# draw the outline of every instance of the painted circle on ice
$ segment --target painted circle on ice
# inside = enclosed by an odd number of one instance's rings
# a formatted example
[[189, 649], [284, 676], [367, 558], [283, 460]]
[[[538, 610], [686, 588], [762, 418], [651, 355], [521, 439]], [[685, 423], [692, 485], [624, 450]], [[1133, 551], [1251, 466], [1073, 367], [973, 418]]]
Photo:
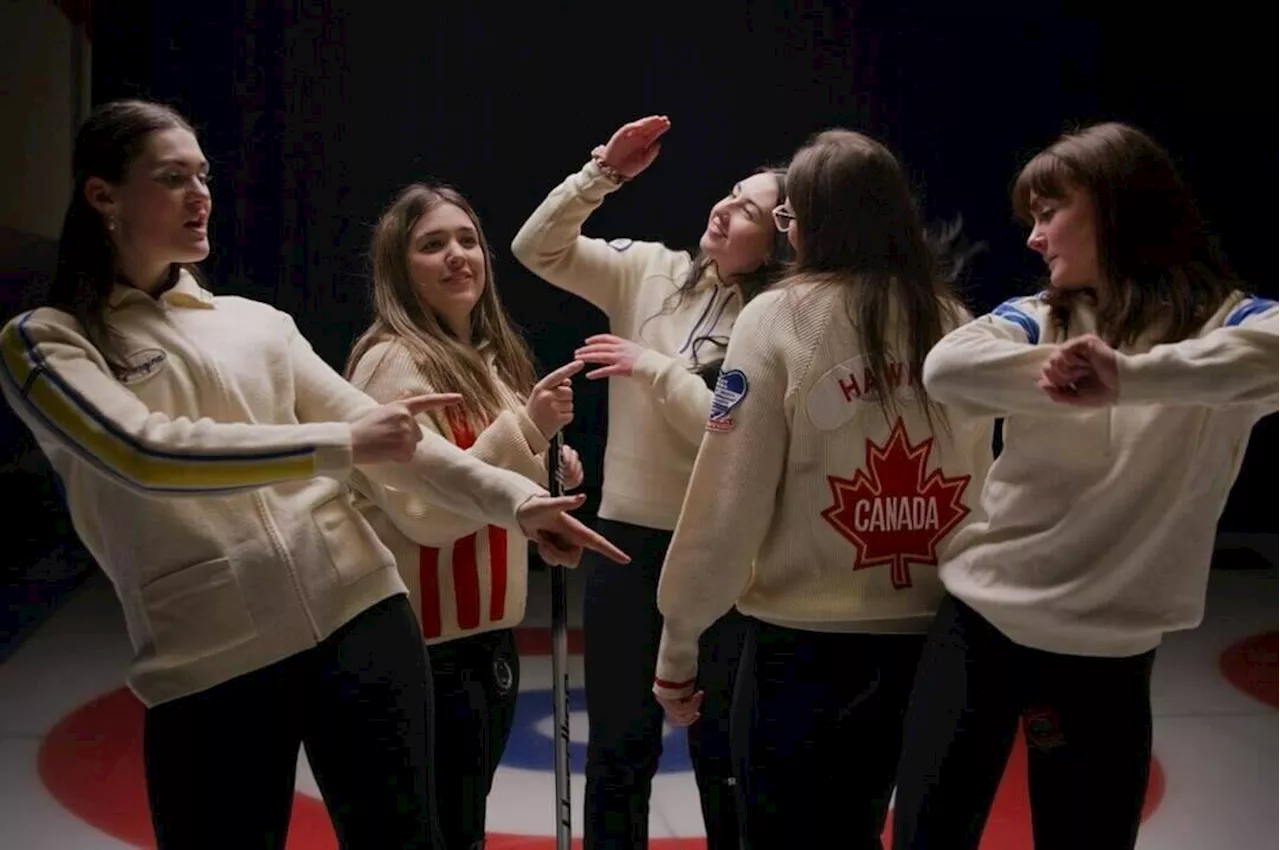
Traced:
[[1233, 644], [1222, 653], [1219, 663], [1223, 675], [1239, 690], [1273, 707], [1278, 706], [1277, 661], [1277, 632], [1268, 632], [1243, 639]]
[[[155, 847], [148, 811], [142, 759], [143, 707], [130, 692], [122, 688], [93, 699], [59, 720], [46, 735], [39, 748], [37, 769], [41, 780], [52, 796], [70, 812], [102, 832], [137, 848]], [[530, 780], [539, 792], [549, 792], [553, 760], [551, 690], [537, 689], [521, 692], [513, 737], [494, 788], [497, 795], [505, 772], [517, 781]], [[1016, 744], [992, 808], [981, 850], [1030, 850], [1030, 814], [1027, 796], [1025, 747]], [[296, 793], [286, 850], [336, 850], [336, 839], [322, 802], [309, 794]], [[554, 850], [552, 801], [549, 795], [545, 829], [526, 829], [523, 823], [493, 824], [506, 830], [489, 834], [488, 850]], [[671, 730], [665, 737], [662, 763], [656, 783], [689, 781], [674, 774], [689, 770], [683, 730]], [[581, 740], [585, 730], [581, 692], [571, 691], [571, 769], [580, 773], [585, 747]], [[1166, 783], [1160, 763], [1154, 758], [1143, 816], [1145, 820], [1158, 807]], [[700, 836], [650, 839], [653, 850], [701, 850], [706, 844]]]
[[[552, 689], [522, 690], [518, 696], [512, 733], [501, 762], [502, 766], [549, 772], [554, 771], [554, 706]], [[579, 689], [570, 689], [568, 696], [570, 715], [570, 736], [569, 759], [571, 773], [583, 773], [585, 769], [587, 725], [584, 692]], [[659, 773], [692, 772], [688, 751], [687, 737], [685, 728], [664, 725], [663, 748], [658, 769]]]

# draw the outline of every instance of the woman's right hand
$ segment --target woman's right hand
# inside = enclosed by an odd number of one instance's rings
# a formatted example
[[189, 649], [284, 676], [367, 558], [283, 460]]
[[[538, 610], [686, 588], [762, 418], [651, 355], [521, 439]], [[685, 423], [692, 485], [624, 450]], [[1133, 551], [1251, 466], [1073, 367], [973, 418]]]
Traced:
[[658, 140], [672, 125], [667, 116], [649, 116], [625, 124], [617, 130], [606, 144], [595, 149], [592, 154], [628, 179], [633, 178], [647, 168], [656, 158], [661, 146]]
[[380, 405], [351, 424], [352, 463], [356, 465], [393, 461], [402, 463], [410, 460], [422, 438], [422, 429], [415, 417], [420, 413], [462, 402], [460, 393], [419, 395]]
[[550, 440], [552, 436], [573, 420], [573, 392], [570, 378], [585, 366], [584, 362], [575, 360], [551, 372], [536, 383], [532, 389], [525, 407], [527, 414], [545, 438]]
[[583, 549], [592, 549], [618, 564], [630, 564], [630, 557], [607, 539], [584, 525], [567, 512], [582, 506], [586, 497], [580, 494], [572, 496], [535, 496], [526, 501], [517, 512], [518, 523], [525, 536], [534, 541], [540, 556], [548, 564], [573, 568], [578, 565]]

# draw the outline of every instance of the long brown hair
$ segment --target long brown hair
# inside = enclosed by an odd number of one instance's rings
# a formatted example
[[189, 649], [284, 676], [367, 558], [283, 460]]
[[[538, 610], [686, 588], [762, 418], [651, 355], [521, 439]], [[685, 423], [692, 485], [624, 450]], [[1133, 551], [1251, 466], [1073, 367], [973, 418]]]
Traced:
[[[116, 186], [123, 183], [133, 162], [141, 155], [151, 134], [176, 128], [196, 132], [180, 114], [165, 105], [148, 101], [129, 99], [105, 103], [94, 110], [77, 131], [72, 158], [73, 186], [59, 238], [56, 269], [45, 304], [75, 316], [90, 341], [117, 374], [122, 369], [107, 320], [108, 299], [117, 281], [117, 252], [102, 215], [90, 205], [85, 195], [85, 183], [94, 176]], [[194, 265], [175, 265], [170, 268], [170, 283], [183, 267], [202, 281]]]
[[[358, 361], [376, 344], [393, 338], [408, 347], [429, 386], [437, 392], [460, 392], [468, 415], [477, 425], [489, 422], [508, 406], [480, 349], [487, 346], [493, 348], [494, 366], [501, 381], [523, 399], [528, 397], [535, 380], [532, 354], [526, 342], [513, 326], [501, 304], [494, 282], [492, 254], [475, 210], [461, 194], [449, 186], [415, 183], [401, 190], [379, 218], [371, 238], [371, 290], [375, 319], [353, 346], [344, 371], [349, 379]], [[409, 272], [408, 259], [413, 229], [422, 216], [447, 203], [460, 209], [468, 216], [475, 230], [486, 261], [482, 295], [470, 315], [472, 344], [457, 338], [431, 309], [426, 308], [416, 295]]]
[[782, 285], [811, 281], [845, 287], [849, 314], [859, 334], [862, 356], [875, 379], [877, 400], [886, 417], [896, 405], [888, 375], [888, 328], [895, 310], [908, 334], [908, 380], [931, 424], [931, 407], [923, 384], [922, 371], [925, 355], [957, 322], [962, 304], [953, 286], [974, 249], [960, 249], [958, 222], [938, 236], [928, 234], [899, 161], [883, 145], [860, 133], [833, 128], [815, 135], [793, 158], [786, 177], [797, 238], [794, 270]]
[[[1092, 201], [1095, 215], [1099, 261], [1106, 288], [1100, 295], [1097, 323], [1098, 334], [1115, 347], [1134, 342], [1147, 331], [1158, 330], [1154, 344], [1173, 342], [1190, 337], [1219, 309], [1236, 285], [1230, 268], [1209, 234], [1190, 192], [1182, 180], [1169, 154], [1144, 133], [1126, 124], [1108, 122], [1068, 133], [1031, 159], [1020, 172], [1012, 188], [1012, 203], [1018, 219], [1031, 225], [1030, 195], [1062, 200], [1069, 186], [1084, 191]], [[1057, 332], [1065, 338], [1073, 301], [1090, 294], [1045, 288]]]

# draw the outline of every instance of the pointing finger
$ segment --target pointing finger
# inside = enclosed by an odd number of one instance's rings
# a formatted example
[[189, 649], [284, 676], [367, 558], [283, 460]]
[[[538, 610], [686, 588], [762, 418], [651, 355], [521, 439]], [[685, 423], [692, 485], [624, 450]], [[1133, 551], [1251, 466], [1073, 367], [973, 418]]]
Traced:
[[556, 386], [566, 381], [584, 368], [585, 364], [577, 360], [573, 360], [552, 371], [537, 382], [536, 389], [544, 389]]

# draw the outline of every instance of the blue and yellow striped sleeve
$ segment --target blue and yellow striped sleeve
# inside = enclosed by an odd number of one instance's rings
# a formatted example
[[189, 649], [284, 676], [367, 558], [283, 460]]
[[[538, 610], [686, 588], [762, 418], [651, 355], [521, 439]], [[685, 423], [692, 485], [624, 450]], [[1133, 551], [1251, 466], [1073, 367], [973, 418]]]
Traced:
[[39, 309], [13, 318], [0, 333], [0, 388], [17, 414], [42, 440], [61, 446], [123, 488], [153, 496], [181, 497], [224, 494], [318, 476], [345, 478], [351, 467], [350, 427], [344, 423], [268, 425], [215, 422], [208, 418], [171, 417], [150, 409], [112, 376], [100, 355], [67, 315]]

